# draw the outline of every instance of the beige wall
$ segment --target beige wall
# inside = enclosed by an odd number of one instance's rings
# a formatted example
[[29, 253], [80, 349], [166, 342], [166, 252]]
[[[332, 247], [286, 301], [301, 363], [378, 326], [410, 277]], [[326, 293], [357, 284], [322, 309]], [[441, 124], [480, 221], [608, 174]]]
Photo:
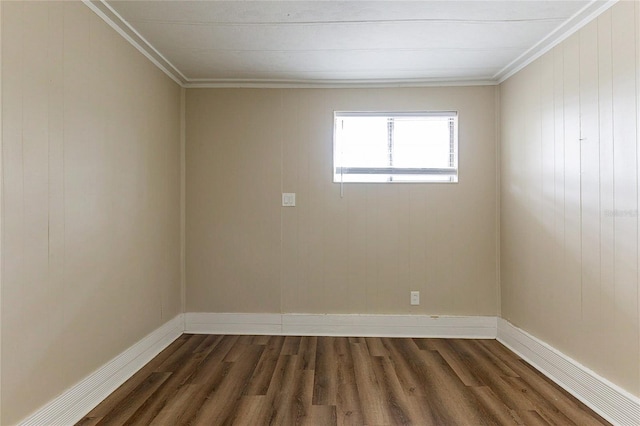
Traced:
[[638, 123], [640, 39], [640, 2], [620, 2], [593, 22], [502, 85], [501, 260], [502, 316], [634, 394], [640, 397], [640, 333], [638, 269], [638, 159]]
[[[181, 311], [180, 262], [187, 259], [186, 312], [268, 312], [496, 315], [501, 308], [504, 317], [636, 395], [640, 395], [640, 321], [638, 275], [638, 123], [640, 4], [624, 1], [501, 86], [501, 135], [496, 134], [496, 87], [353, 89], [188, 89], [184, 116], [180, 109], [180, 89], [81, 3], [1, 3], [2, 93], [1, 101], [3, 202], [1, 330], [2, 392], [0, 424], [14, 424]], [[341, 199], [339, 186], [331, 182], [333, 110], [458, 110], [460, 114], [460, 184], [346, 185]], [[180, 169], [180, 119], [186, 120], [186, 169]], [[280, 192], [297, 192], [297, 208], [281, 208]], [[186, 215], [186, 255], [180, 252], [181, 207]], [[180, 174], [186, 171], [186, 204], [180, 205]], [[421, 306], [409, 306], [409, 290], [421, 290]], [[498, 136], [502, 139], [502, 165], [496, 165]], [[501, 193], [496, 193], [497, 167], [501, 167]]]
[[[382, 313], [421, 314], [497, 315], [495, 87], [453, 87], [445, 88], [333, 89], [191, 89], [187, 90], [187, 206], [187, 312], [222, 312]], [[340, 185], [331, 183], [333, 110], [453, 110], [460, 111], [460, 184], [346, 184], [340, 199]], [[281, 208], [281, 192], [297, 192], [297, 208]], [[409, 290], [421, 290], [421, 306], [409, 306]]]
[[179, 190], [180, 88], [80, 2], [2, 2], [2, 31], [3, 211], [4, 230], [2, 245], [2, 425], [16, 423], [180, 312], [179, 225]]

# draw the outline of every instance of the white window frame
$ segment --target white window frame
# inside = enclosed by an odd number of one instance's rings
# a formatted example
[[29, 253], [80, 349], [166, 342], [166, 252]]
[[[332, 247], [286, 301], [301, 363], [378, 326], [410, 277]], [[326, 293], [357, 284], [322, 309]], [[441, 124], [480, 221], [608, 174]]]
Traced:
[[[340, 183], [458, 183], [458, 111], [377, 111], [373, 112], [359, 111], [334, 111], [333, 159], [333, 183]], [[338, 150], [337, 143], [337, 129], [341, 118], [348, 117], [385, 117], [389, 119], [415, 116], [434, 117], [449, 117], [451, 121], [450, 140], [450, 166], [445, 168], [402, 168], [390, 166], [386, 167], [351, 167], [347, 165], [341, 165], [341, 154]], [[387, 180], [379, 180], [374, 182], [345, 179], [345, 175], [375, 175], [388, 176]], [[402, 176], [409, 175], [413, 176], [414, 180], [393, 179], [394, 176]], [[390, 149], [392, 150], [393, 131], [390, 131]], [[422, 176], [423, 179], [416, 180], [414, 176]]]

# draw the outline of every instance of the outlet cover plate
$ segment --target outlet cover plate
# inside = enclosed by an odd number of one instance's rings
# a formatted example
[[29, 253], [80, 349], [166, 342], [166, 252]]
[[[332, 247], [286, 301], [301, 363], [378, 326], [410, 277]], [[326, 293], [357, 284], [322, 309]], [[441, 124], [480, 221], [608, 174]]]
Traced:
[[296, 205], [296, 193], [282, 193], [282, 206], [285, 207], [295, 207]]

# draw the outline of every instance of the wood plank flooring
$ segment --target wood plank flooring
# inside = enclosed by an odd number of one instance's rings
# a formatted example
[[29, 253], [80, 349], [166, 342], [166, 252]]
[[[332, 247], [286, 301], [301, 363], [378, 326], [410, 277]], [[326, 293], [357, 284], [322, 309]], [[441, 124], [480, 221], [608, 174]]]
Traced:
[[592, 425], [609, 424], [495, 340], [262, 336], [183, 335], [168, 347], [80, 421], [77, 425], [298, 425]]

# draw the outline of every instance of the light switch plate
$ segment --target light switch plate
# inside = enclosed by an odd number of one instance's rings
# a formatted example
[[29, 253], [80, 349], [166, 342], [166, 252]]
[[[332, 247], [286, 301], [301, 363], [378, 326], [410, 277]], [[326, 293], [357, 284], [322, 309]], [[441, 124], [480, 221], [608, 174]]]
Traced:
[[295, 207], [296, 205], [296, 194], [294, 193], [282, 193], [282, 206], [285, 207]]

